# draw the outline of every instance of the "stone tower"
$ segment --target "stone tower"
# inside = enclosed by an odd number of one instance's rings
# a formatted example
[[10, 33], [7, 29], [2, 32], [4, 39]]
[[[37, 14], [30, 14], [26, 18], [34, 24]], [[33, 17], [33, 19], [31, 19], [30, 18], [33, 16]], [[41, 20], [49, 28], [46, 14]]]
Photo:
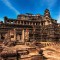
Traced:
[[47, 17], [51, 18], [50, 13], [50, 12], [47, 8], [44, 13], [44, 17], [49, 18]]
[[51, 17], [50, 12], [47, 8], [44, 13], [44, 15], [45, 25], [47, 25], [51, 24], [52, 20], [51, 22]]

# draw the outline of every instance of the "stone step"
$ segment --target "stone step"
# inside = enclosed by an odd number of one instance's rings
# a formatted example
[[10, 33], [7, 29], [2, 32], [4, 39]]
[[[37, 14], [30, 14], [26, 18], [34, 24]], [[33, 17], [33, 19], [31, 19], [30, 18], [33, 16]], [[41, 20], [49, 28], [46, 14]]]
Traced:
[[24, 42], [17, 42], [16, 45], [24, 45]]

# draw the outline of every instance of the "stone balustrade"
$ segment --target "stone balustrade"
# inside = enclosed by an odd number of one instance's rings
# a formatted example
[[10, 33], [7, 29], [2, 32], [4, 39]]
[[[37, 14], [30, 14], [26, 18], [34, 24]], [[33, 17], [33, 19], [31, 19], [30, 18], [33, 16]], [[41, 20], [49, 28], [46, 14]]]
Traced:
[[59, 47], [60, 46], [60, 42], [40, 42], [44, 47], [49, 46], [58, 46]]

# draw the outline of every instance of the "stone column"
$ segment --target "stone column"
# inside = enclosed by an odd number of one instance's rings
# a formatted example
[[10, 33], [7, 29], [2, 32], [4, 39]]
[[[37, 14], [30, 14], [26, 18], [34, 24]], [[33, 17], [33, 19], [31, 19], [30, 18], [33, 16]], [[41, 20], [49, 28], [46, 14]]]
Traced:
[[35, 24], [36, 26], [36, 23]]
[[41, 27], [41, 23], [39, 23], [40, 25]]
[[5, 39], [7, 39], [7, 35], [8, 36], [6, 32], [5, 37]]
[[11, 24], [11, 21], [8, 22]]
[[18, 20], [17, 23], [18, 25]]
[[26, 22], [26, 25], [28, 25], [28, 22]]
[[30, 30], [26, 29], [25, 34], [25, 40], [26, 42], [29, 41], [29, 31]]
[[33, 25], [33, 21], [32, 24], [30, 25]]
[[20, 23], [21, 25], [21, 20]]
[[17, 34], [17, 40], [20, 41], [20, 36], [21, 35]]
[[23, 20], [23, 24], [24, 26], [24, 22]]
[[22, 42], [24, 42], [24, 37], [25, 39], [24, 34], [24, 28], [22, 31]]
[[0, 35], [0, 41], [1, 39], [1, 33]]
[[30, 21], [29, 24], [30, 26]]
[[14, 29], [14, 39], [16, 42], [16, 29]]
[[10, 29], [10, 40], [12, 41], [16, 41], [16, 29], [12, 29], [11, 31]]

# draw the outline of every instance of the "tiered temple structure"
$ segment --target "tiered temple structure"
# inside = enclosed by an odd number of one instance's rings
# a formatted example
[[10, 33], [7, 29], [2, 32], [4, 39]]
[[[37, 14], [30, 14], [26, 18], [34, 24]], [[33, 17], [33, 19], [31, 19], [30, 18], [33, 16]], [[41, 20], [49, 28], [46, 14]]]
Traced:
[[[57, 23], [57, 20], [52, 19], [51, 14], [50, 16], [50, 12], [47, 8], [44, 12], [44, 15], [37, 14], [35, 15], [29, 13], [23, 14], [18, 15], [17, 18], [18, 19], [11, 19], [7, 17], [4, 17], [4, 22], [1, 21], [0, 24], [0, 60], [44, 60], [49, 59], [45, 57], [43, 53], [43, 51], [47, 51], [45, 50], [49, 51], [49, 52], [45, 53], [52, 56], [50, 53], [50, 50], [53, 54], [52, 50], [53, 51], [55, 51], [55, 50], [54, 46], [58, 47], [60, 43], [56, 42], [54, 44], [54, 41], [59, 41], [60, 39], [60, 23]], [[52, 47], [52, 44], [54, 49], [50, 49], [50, 46]], [[48, 46], [49, 48], [48, 50], [48, 48], [46, 49], [43, 48], [45, 47]], [[59, 43], [58, 44], [58, 45], [55, 44]], [[4, 43], [1, 43], [2, 42]], [[57, 54], [57, 51], [56, 52]]]
[[60, 40], [60, 26], [57, 22], [57, 20], [52, 19], [50, 13], [50, 12], [47, 8], [44, 12], [44, 15], [40, 15], [40, 14], [33, 15], [29, 13], [23, 14], [18, 15], [17, 18], [18, 19], [11, 19], [7, 17], [4, 17], [4, 22], [0, 22], [0, 40], [7, 41], [17, 41], [22, 42], [35, 41], [33, 40], [40, 41], [56, 41]]

